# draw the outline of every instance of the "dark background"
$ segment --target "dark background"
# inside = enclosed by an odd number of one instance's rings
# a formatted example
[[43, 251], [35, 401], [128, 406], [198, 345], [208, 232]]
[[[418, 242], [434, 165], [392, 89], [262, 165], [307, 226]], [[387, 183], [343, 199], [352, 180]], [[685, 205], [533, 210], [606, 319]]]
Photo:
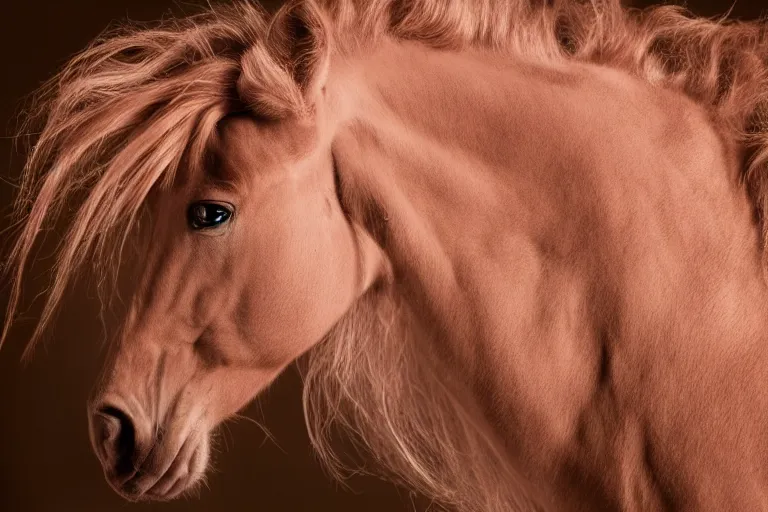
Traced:
[[[215, 471], [209, 475], [209, 489], [203, 488], [198, 498], [158, 504], [131, 504], [123, 501], [107, 486], [88, 441], [85, 402], [99, 369], [103, 351], [101, 326], [96, 319], [97, 301], [81, 290], [70, 295], [56, 327], [55, 342], [46, 343], [27, 366], [20, 364], [21, 350], [33, 327], [36, 308], [29, 308], [26, 322], [19, 323], [0, 355], [0, 511], [164, 511], [259, 510], [274, 512], [303, 511], [404, 511], [424, 508], [424, 504], [414, 504], [408, 493], [372, 478], [351, 480], [355, 492], [345, 491], [329, 480], [313, 459], [304, 428], [300, 402], [300, 383], [292, 369], [242, 414], [262, 421], [275, 437], [278, 445], [267, 439], [258, 426], [243, 419], [225, 426], [214, 455]], [[0, 10], [0, 136], [0, 231], [8, 225], [5, 215], [14, 193], [10, 183], [17, 177], [24, 160], [23, 152], [15, 149], [13, 137], [26, 97], [73, 55], [115, 20], [151, 21], [167, 15], [190, 10], [190, 4], [161, 0], [68, 0], [22, 1], [4, 0]], [[731, 7], [731, 0], [691, 0], [687, 6], [699, 14], [709, 16], [723, 13]], [[747, 19], [768, 12], [768, 5], [761, 0], [739, 0], [732, 9], [732, 16]], [[26, 293], [27, 299], [42, 291], [44, 280], [30, 281]], [[9, 287], [0, 287], [0, 307], [4, 313]], [[0, 232], [0, 249], [8, 249], [8, 234]], [[263, 2], [271, 8], [280, 1]], [[639, 0], [634, 5], [651, 3]]]

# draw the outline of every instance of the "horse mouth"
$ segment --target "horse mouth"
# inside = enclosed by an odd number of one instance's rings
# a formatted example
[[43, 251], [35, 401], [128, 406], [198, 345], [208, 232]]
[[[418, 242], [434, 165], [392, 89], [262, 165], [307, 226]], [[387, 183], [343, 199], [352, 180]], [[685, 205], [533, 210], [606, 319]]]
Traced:
[[144, 459], [136, 464], [137, 469], [119, 482], [109, 481], [116, 492], [129, 501], [147, 501], [152, 500], [163, 501], [175, 499], [194, 488], [197, 483], [201, 482], [208, 462], [209, 444], [207, 436], [192, 435], [188, 436], [181, 444], [175, 454], [169, 457], [161, 455], [168, 449], [157, 442]]

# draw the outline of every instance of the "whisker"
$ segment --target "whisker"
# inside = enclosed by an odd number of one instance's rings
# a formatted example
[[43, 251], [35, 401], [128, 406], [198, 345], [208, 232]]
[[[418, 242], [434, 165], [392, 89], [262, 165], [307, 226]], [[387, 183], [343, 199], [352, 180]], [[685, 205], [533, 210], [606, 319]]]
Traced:
[[286, 455], [289, 453], [281, 447], [276, 438], [269, 430], [264, 424], [255, 419], [238, 413], [233, 416], [233, 419], [238, 420], [244, 420], [257, 426], [264, 434], [265, 438], [260, 446], [264, 446], [262, 444], [268, 440], [272, 442], [278, 449]]

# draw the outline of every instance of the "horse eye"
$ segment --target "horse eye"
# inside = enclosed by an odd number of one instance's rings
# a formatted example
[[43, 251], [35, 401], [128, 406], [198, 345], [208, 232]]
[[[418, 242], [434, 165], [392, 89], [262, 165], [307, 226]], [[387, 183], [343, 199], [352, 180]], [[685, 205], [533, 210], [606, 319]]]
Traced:
[[196, 230], [211, 228], [224, 224], [231, 218], [232, 212], [228, 207], [219, 203], [207, 202], [196, 202], [189, 206], [187, 213], [187, 218], [190, 228]]

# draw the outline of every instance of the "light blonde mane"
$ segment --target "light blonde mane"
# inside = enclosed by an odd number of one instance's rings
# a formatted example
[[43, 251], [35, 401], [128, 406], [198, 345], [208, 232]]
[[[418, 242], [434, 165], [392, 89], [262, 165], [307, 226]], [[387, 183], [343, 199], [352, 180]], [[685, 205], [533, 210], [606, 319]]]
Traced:
[[[29, 126], [44, 126], [25, 166], [15, 211], [21, 229], [6, 266], [14, 281], [0, 346], [18, 309], [25, 266], [42, 230], [59, 218], [75, 197], [80, 198], [59, 251], [45, 308], [27, 350], [32, 348], [51, 319], [69, 282], [85, 264], [98, 264], [98, 271], [108, 273], [119, 265], [120, 255], [151, 190], [168, 186], [182, 166], [203, 166], [207, 147], [220, 119], [233, 112], [249, 109], [256, 115], [275, 118], [300, 110], [301, 95], [287, 70], [294, 65], [286, 55], [270, 55], [263, 43], [271, 18], [261, 9], [250, 4], [216, 7], [198, 16], [168, 22], [154, 28], [130, 27], [105, 35], [73, 59], [41, 91], [37, 111]], [[334, 51], [352, 54], [387, 37], [458, 51], [470, 47], [523, 56], [543, 62], [581, 61], [619, 68], [657, 86], [679, 90], [709, 110], [713, 123], [743, 151], [743, 179], [761, 219], [768, 210], [768, 40], [764, 24], [695, 19], [678, 7], [659, 7], [643, 11], [625, 9], [615, 0], [556, 1], [498, 0], [320, 0], [332, 33]], [[403, 482], [444, 504], [466, 510], [508, 510], [514, 500], [504, 488], [505, 465], [463, 402], [452, 394], [451, 385], [436, 377], [433, 361], [395, 320], [393, 289], [363, 300], [305, 360], [305, 408], [311, 436], [321, 458], [336, 476], [342, 474], [343, 463], [330, 448], [330, 428], [335, 425], [353, 434], [360, 447]], [[483, 456], [485, 467], [470, 463]], [[765, 241], [768, 223], [760, 221]]]

